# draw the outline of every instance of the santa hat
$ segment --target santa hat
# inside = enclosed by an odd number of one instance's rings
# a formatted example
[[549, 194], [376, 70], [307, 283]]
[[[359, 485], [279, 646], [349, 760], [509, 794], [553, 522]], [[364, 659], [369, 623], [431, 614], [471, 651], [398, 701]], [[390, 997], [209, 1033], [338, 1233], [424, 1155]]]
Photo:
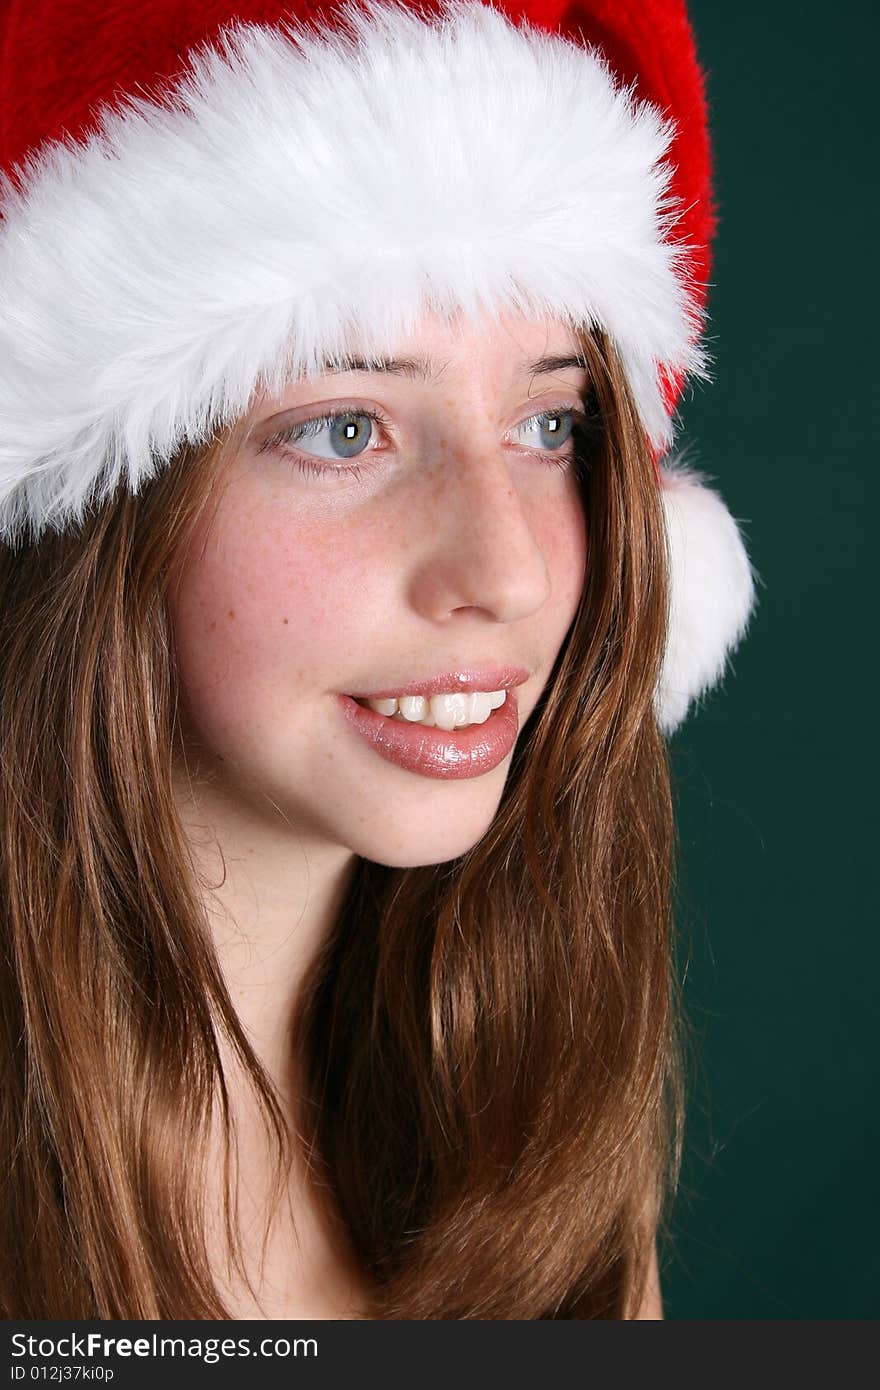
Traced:
[[718, 681], [755, 602], [752, 572], [737, 525], [705, 478], [672, 457], [675, 406], [688, 377], [708, 377], [705, 300], [714, 219], [704, 87], [683, 0], [486, 3], [474, 0], [273, 3], [269, 0], [151, 0], [151, 4], [8, 0], [0, 9], [0, 535], [8, 546], [74, 525], [123, 484], [134, 494], [188, 441], [197, 444], [244, 412], [258, 382], [271, 391], [357, 345], [370, 354], [390, 351], [427, 305], [442, 311], [518, 308], [604, 329], [616, 346], [653, 454], [667, 518], [673, 570], [669, 641], [655, 706], [664, 732], [677, 728], [692, 701]]

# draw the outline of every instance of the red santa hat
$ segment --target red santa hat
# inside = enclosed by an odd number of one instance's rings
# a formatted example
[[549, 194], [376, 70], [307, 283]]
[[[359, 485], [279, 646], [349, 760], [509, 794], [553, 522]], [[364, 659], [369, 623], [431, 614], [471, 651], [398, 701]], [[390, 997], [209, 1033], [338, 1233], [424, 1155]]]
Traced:
[[266, 0], [152, 0], [148, 6], [9, 0], [0, 9], [0, 540], [11, 546], [72, 526], [124, 484], [134, 494], [188, 442], [197, 444], [244, 412], [258, 382], [271, 390], [345, 352], [387, 353], [427, 306], [450, 312], [519, 308], [606, 330], [620, 355], [655, 462], [667, 518], [673, 574], [669, 639], [655, 706], [664, 732], [677, 728], [692, 701], [719, 680], [755, 603], [753, 574], [738, 527], [717, 493], [672, 455], [675, 405], [688, 378], [709, 376], [703, 336], [713, 212], [704, 86], [683, 1], [444, 0], [282, 4]]

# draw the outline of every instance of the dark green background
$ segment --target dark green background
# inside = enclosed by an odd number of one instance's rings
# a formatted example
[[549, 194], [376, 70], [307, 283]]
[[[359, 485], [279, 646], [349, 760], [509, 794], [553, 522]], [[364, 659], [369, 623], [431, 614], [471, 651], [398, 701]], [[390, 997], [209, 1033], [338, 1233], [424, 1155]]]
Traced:
[[693, 463], [709, 472], [742, 527], [761, 580], [758, 610], [725, 682], [681, 728], [670, 743], [682, 846], [678, 919], [694, 1054], [683, 1182], [673, 1213], [674, 1240], [660, 1250], [666, 1315], [672, 1319], [874, 1318], [880, 1313], [876, 1000], [880, 965], [880, 920], [875, 889], [877, 690], [877, 335], [879, 6], [867, 3], [739, 3], [693, 0], [689, 7], [707, 80], [720, 218], [709, 303], [714, 382], [694, 389], [682, 406], [680, 439]]

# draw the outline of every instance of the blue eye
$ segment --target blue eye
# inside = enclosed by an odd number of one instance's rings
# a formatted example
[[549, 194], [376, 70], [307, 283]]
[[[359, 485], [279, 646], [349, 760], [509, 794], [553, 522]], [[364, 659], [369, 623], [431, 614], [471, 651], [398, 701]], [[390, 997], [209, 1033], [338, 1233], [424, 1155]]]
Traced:
[[520, 430], [531, 426], [532, 439], [525, 442], [525, 446], [539, 451], [556, 450], [566, 443], [573, 433], [575, 412], [571, 410], [548, 410], [522, 421], [515, 429]]
[[290, 426], [283, 433], [284, 442], [300, 446], [304, 439], [316, 440], [325, 433], [327, 437], [322, 446], [305, 449], [305, 453], [330, 460], [348, 460], [356, 457], [366, 449], [372, 440], [373, 424], [385, 423], [376, 411], [360, 410], [329, 414]]
[[[339, 478], [360, 479], [369, 470], [381, 466], [381, 455], [387, 451], [373, 447], [373, 425], [387, 436], [393, 438], [393, 428], [387, 418], [376, 409], [360, 407], [341, 409], [289, 425], [259, 447], [259, 451], [276, 450], [292, 458], [297, 468], [306, 475], [317, 478], [331, 475]], [[520, 440], [521, 446], [537, 454], [546, 454], [554, 465], [565, 470], [573, 466], [574, 458], [570, 450], [561, 451], [573, 437], [586, 440], [593, 418], [580, 409], [547, 409], [523, 421], [510, 433], [525, 432], [527, 437]], [[360, 464], [353, 461], [366, 454]], [[305, 447], [303, 440], [310, 440], [310, 447]]]

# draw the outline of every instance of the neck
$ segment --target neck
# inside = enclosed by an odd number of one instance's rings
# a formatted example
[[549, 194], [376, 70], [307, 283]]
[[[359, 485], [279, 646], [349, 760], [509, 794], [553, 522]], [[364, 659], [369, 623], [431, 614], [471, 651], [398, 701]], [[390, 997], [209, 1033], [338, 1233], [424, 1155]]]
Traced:
[[[303, 980], [335, 925], [356, 868], [356, 855], [296, 830], [274, 807], [269, 815], [224, 792], [219, 783], [175, 778], [175, 795], [201, 897], [229, 995], [252, 1049], [273, 1083], [292, 1130], [297, 1094], [297, 1059], [291, 1051], [291, 1027]], [[235, 1317], [358, 1318], [369, 1286], [330, 1198], [310, 1184], [303, 1155], [294, 1144], [290, 1173], [263, 1247], [269, 1215], [275, 1155], [252, 1086], [225, 1038], [219, 1039], [238, 1150], [238, 1179], [234, 1186], [244, 1266], [253, 1289], [228, 1263], [223, 1206], [224, 1148], [218, 1115], [209, 1151], [210, 1188], [206, 1202], [209, 1248], [219, 1293]]]

